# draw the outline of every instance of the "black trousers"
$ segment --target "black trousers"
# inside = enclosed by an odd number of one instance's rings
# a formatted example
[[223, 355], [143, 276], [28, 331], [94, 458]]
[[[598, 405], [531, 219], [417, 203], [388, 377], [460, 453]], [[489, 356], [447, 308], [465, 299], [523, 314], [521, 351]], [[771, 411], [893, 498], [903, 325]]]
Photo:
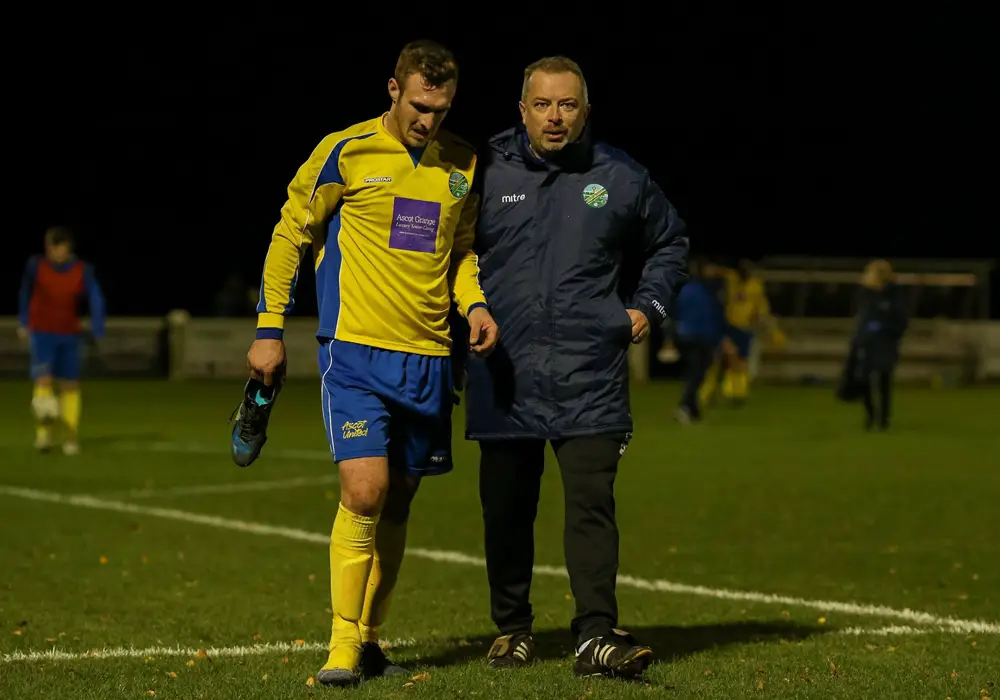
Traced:
[[[570, 629], [580, 642], [607, 634], [618, 625], [616, 582], [618, 568], [619, 536], [615, 516], [614, 483], [620, 458], [624, 452], [630, 436], [621, 434], [563, 439], [552, 443], [561, 471], [565, 501], [564, 553], [577, 610]], [[529, 598], [534, 560], [534, 525], [544, 464], [545, 441], [540, 440], [481, 441], [480, 492], [485, 528], [485, 544], [490, 592], [491, 617], [503, 635], [530, 632], [534, 618]]]
[[709, 342], [680, 338], [677, 343], [684, 365], [684, 389], [681, 400], [680, 405], [686, 409], [691, 417], [697, 419], [701, 418], [701, 412], [698, 400], [698, 392], [707, 372], [713, 361], [715, 349]]
[[871, 426], [876, 423], [883, 428], [888, 427], [890, 421], [892, 402], [892, 370], [888, 371], [873, 371], [870, 375], [864, 390], [863, 399], [866, 412], [867, 425]]

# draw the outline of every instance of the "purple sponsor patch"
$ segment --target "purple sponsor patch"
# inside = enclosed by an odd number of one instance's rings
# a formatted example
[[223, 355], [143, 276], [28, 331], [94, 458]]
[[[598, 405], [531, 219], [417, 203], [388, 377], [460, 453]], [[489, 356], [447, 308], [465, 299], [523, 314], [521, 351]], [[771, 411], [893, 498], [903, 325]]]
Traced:
[[431, 202], [400, 197], [395, 197], [389, 243], [390, 248], [420, 252], [432, 253], [436, 252], [436, 240], [441, 206], [439, 202]]

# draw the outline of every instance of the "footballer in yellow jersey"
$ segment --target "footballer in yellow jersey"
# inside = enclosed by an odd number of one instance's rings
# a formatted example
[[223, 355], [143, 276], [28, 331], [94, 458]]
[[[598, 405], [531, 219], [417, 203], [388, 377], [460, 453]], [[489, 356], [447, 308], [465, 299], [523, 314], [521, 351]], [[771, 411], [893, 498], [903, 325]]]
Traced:
[[472, 190], [477, 156], [470, 145], [439, 127], [454, 99], [459, 69], [451, 52], [432, 41], [408, 44], [401, 53], [388, 89], [393, 104], [387, 113], [326, 137], [296, 174], [271, 241], [263, 271], [257, 337], [247, 358], [252, 373], [232, 436], [233, 459], [243, 467], [254, 460], [266, 439], [266, 423], [282, 381], [284, 317], [291, 311], [299, 264], [305, 252], [312, 249], [319, 307], [319, 364], [324, 422], [331, 452], [340, 469], [341, 499], [330, 541], [332, 624], [329, 658], [316, 677], [324, 685], [353, 685], [363, 677], [406, 673], [388, 661], [377, 642], [404, 552], [409, 508], [421, 477], [450, 471], [454, 383], [451, 364], [452, 339], [448, 319], [453, 303], [469, 323], [471, 351], [489, 353], [499, 335], [478, 280], [478, 261], [473, 249], [478, 201]]
[[[749, 392], [749, 358], [756, 331], [761, 328], [767, 329], [776, 345], [784, 341], [771, 312], [763, 280], [753, 274], [754, 266], [750, 261], [742, 260], [737, 269], [715, 268], [712, 273], [725, 281], [724, 298], [726, 323], [724, 329], [722, 346], [725, 369], [722, 383], [724, 396], [739, 401], [745, 400]], [[717, 369], [709, 372], [700, 392], [700, 398], [707, 402], [711, 397], [717, 382]]]

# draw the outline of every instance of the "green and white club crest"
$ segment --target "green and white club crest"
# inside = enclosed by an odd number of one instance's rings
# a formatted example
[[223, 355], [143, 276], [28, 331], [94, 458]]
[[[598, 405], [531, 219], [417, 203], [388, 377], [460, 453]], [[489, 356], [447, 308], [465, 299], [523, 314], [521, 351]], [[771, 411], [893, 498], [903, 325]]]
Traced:
[[608, 201], [608, 192], [606, 188], [598, 184], [589, 184], [583, 190], [582, 196], [587, 205], [594, 208], [600, 208], [606, 205]]
[[467, 178], [460, 172], [454, 170], [449, 177], [449, 188], [452, 195], [457, 198], [462, 198], [469, 192], [469, 186]]

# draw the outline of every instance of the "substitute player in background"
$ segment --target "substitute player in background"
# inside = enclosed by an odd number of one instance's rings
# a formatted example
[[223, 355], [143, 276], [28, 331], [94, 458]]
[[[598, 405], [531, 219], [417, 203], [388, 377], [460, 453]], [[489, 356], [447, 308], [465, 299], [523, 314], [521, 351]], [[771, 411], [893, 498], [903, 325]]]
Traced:
[[469, 191], [477, 158], [472, 146], [439, 128], [453, 101], [459, 72], [453, 55], [436, 43], [423, 41], [405, 46], [389, 81], [390, 111], [325, 138], [297, 173], [272, 238], [264, 268], [257, 336], [247, 357], [252, 373], [233, 435], [233, 454], [238, 464], [247, 465], [260, 451], [285, 359], [282, 335], [303, 253], [312, 247], [319, 305], [319, 367], [322, 377], [322, 408], [331, 452], [340, 469], [341, 499], [331, 538], [330, 554], [333, 621], [329, 658], [316, 678], [326, 685], [354, 685], [359, 678], [405, 672], [387, 661], [377, 642], [404, 553], [409, 507], [422, 476], [450, 472], [453, 389], [449, 311], [453, 301], [470, 325], [469, 345], [473, 352], [486, 353], [496, 344], [498, 332], [478, 281], [478, 260], [472, 249], [478, 204]]
[[[52, 428], [61, 420], [64, 429], [62, 446], [65, 454], [74, 455], [79, 452], [79, 426], [81, 411], [80, 378], [82, 329], [80, 319], [81, 303], [85, 297], [89, 307], [92, 337], [99, 339], [104, 336], [105, 314], [104, 299], [93, 268], [74, 256], [72, 231], [64, 227], [54, 227], [45, 232], [45, 255], [31, 257], [27, 263], [20, 290], [19, 335], [31, 345], [31, 374], [34, 384], [32, 405], [36, 420], [36, 447], [45, 452], [53, 445]], [[60, 395], [56, 398], [54, 382], [58, 385]]]
[[[785, 339], [772, 314], [762, 279], [754, 274], [754, 264], [748, 260], [741, 260], [737, 269], [711, 268], [707, 274], [720, 276], [725, 279], [725, 310], [726, 322], [722, 340], [723, 395], [737, 403], [745, 401], [749, 392], [749, 359], [756, 332], [760, 329], [768, 331], [771, 342], [779, 346], [784, 345]], [[718, 362], [708, 373], [700, 391], [701, 402], [705, 404], [710, 401], [718, 382]]]

